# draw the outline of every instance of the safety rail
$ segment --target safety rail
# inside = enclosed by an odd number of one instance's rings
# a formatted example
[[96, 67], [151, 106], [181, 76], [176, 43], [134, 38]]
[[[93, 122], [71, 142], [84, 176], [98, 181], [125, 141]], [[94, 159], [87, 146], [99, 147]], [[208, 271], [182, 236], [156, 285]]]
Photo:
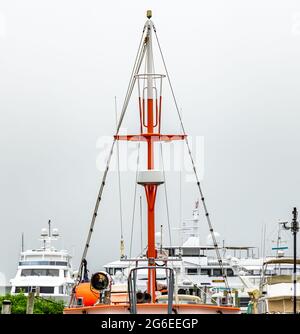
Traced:
[[137, 295], [136, 287], [137, 271], [146, 269], [150, 270], [163, 269], [168, 273], [167, 278], [168, 303], [168, 314], [172, 314], [173, 309], [173, 305], [174, 283], [174, 271], [173, 269], [169, 267], [149, 266], [145, 266], [141, 267], [136, 267], [132, 269], [131, 270], [128, 276], [128, 292], [130, 308], [130, 313], [133, 314], [137, 314], [137, 298], [136, 293]]

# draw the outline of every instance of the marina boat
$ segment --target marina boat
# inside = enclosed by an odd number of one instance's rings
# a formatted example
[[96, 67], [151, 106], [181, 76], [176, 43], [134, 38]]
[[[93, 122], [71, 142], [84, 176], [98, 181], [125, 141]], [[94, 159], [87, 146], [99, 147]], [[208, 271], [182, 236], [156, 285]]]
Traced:
[[[137, 313], [160, 314], [166, 313], [185, 314], [240, 314], [240, 308], [235, 306], [233, 301], [232, 292], [228, 284], [228, 277], [231, 273], [229, 267], [223, 262], [212, 225], [209, 216], [197, 173], [174, 93], [159, 42], [156, 29], [151, 19], [152, 13], [148, 10], [147, 17], [132, 74], [124, 103], [100, 188], [95, 207], [76, 282], [73, 291], [69, 306], [64, 309], [64, 314], [111, 314], [118, 313], [133, 314]], [[184, 281], [179, 282], [175, 262], [182, 262], [181, 254], [176, 254], [176, 248], [163, 249], [157, 246], [155, 235], [156, 222], [155, 215], [156, 196], [160, 187], [166, 185], [165, 171], [157, 168], [155, 160], [156, 143], [169, 142], [181, 140], [186, 143], [195, 175], [195, 179], [211, 235], [212, 247], [217, 255], [217, 262], [210, 266], [211, 270], [218, 270], [215, 276], [219, 277], [224, 289], [221, 295], [216, 297], [215, 302], [204, 300], [200, 294], [189, 295], [178, 288], [178, 284], [184, 285]], [[115, 143], [121, 140], [145, 143], [147, 150], [146, 169], [137, 171], [136, 185], [144, 188], [147, 207], [147, 244], [145, 253], [142, 257], [133, 259], [123, 259], [133, 266], [127, 264], [128, 271], [124, 277], [119, 276], [118, 282], [110, 276], [118, 272], [109, 272], [100, 271], [88, 277], [87, 263], [86, 258], [95, 224], [99, 206], [101, 201], [111, 158]], [[167, 79], [179, 118], [181, 133], [177, 134], [161, 134], [162, 116], [162, 87], [164, 77]], [[139, 133], [130, 135], [120, 135], [119, 131], [134, 89], [137, 88], [138, 97], [137, 104], [139, 119], [138, 125]], [[188, 274], [193, 274], [197, 269], [201, 270], [198, 262], [203, 260], [203, 267], [207, 266], [207, 258], [202, 259], [198, 251], [202, 250], [198, 242], [198, 247], [189, 244], [181, 248], [185, 251], [191, 250], [189, 258], [191, 270]], [[153, 50], [155, 41], [166, 73], [160, 74], [155, 73]], [[194, 249], [197, 253], [197, 259], [192, 258]], [[125, 246], [121, 240], [121, 249]]]
[[11, 288], [11, 294], [17, 294], [22, 292], [26, 295], [30, 292], [34, 292], [42, 298], [49, 298], [57, 300], [69, 301], [70, 296], [74, 282], [71, 261], [71, 257], [66, 250], [58, 250], [51, 244], [59, 238], [59, 234], [56, 228], [51, 229], [51, 223], [49, 219], [49, 227], [41, 230], [41, 247], [37, 249], [26, 250], [22, 250], [17, 270], [16, 276], [10, 280]]
[[[294, 259], [288, 258], [275, 258], [265, 261], [263, 268], [263, 272], [259, 289], [253, 290], [250, 294], [252, 298], [249, 307], [248, 313], [256, 314], [275, 313], [294, 313], [294, 302], [295, 300], [296, 312], [300, 312], [300, 259], [296, 259], [296, 275], [294, 278], [293, 269]], [[267, 275], [268, 269], [273, 275]], [[296, 300], [294, 293], [296, 287]]]
[[[176, 288], [178, 293], [182, 295], [196, 295], [206, 302], [217, 302], [226, 290], [224, 287], [224, 279], [215, 254], [215, 250], [211, 242], [210, 234], [206, 238], [206, 242], [202, 242], [199, 214], [198, 200], [192, 212], [192, 218], [184, 221], [180, 230], [183, 243], [179, 246], [164, 246], [160, 244], [160, 233], [156, 242], [156, 247], [159, 251], [159, 254], [168, 254], [168, 258], [176, 274], [177, 280]], [[254, 247], [241, 246], [241, 247], [224, 245], [219, 249], [222, 256], [223, 268], [227, 276], [228, 283], [233, 293], [233, 303], [241, 308], [241, 313], [246, 313], [250, 299], [248, 292], [259, 287], [261, 270], [264, 259], [257, 258]], [[125, 259], [118, 260], [108, 263], [104, 267], [105, 271], [111, 275], [113, 282], [120, 283], [125, 281], [131, 269], [138, 265], [143, 266], [147, 265], [146, 253], [143, 253], [138, 256], [140, 260], [137, 264], [135, 261], [131, 262]], [[147, 277], [147, 271], [141, 271], [137, 276], [137, 285], [139, 290], [144, 290]], [[166, 284], [166, 278], [163, 272], [157, 278], [162, 284]], [[174, 261], [172, 264], [172, 259], [181, 259], [181, 261]], [[257, 269], [254, 273], [253, 267]]]

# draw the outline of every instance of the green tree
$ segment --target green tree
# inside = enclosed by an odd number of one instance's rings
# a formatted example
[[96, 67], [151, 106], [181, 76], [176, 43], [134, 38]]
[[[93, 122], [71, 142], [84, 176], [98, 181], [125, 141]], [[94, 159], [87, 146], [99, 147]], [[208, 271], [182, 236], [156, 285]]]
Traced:
[[[57, 301], [50, 299], [46, 299], [39, 297], [35, 297], [34, 310], [34, 314], [63, 314], [64, 305], [63, 301]], [[27, 298], [23, 293], [18, 293], [20, 294], [14, 295], [8, 294], [4, 296], [0, 297], [0, 308], [2, 308], [2, 304], [3, 300], [10, 300], [12, 307], [12, 311], [11, 309], [12, 314], [26, 314]]]

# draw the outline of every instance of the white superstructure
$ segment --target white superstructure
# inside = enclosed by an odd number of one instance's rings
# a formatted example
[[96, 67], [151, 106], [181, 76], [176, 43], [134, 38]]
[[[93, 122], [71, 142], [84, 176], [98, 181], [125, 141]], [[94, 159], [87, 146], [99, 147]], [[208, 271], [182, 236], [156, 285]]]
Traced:
[[22, 291], [23, 293], [28, 294], [28, 292], [35, 291], [40, 297], [57, 299], [61, 300], [68, 301], [74, 281], [72, 275], [71, 257], [66, 250], [58, 250], [52, 246], [52, 242], [58, 239], [59, 235], [56, 228], [51, 231], [50, 220], [49, 222], [49, 229], [42, 229], [41, 237], [42, 247], [37, 249], [22, 251], [18, 265], [16, 276], [10, 280], [11, 288], [11, 294], [16, 294]]
[[[226, 289], [224, 278], [220, 267], [210, 235], [209, 235], [203, 243], [201, 239], [198, 206], [196, 202], [196, 207], [193, 211], [192, 215], [192, 219], [188, 219], [183, 222], [182, 227], [179, 231], [181, 236], [181, 245], [177, 246], [160, 246], [161, 235], [157, 235], [157, 248], [159, 251], [158, 257], [163, 260], [157, 264], [164, 266], [164, 257], [168, 258], [169, 265], [175, 270], [177, 290], [181, 294], [201, 296], [202, 300], [208, 301], [222, 294]], [[254, 288], [258, 288], [260, 281], [260, 277], [263, 259], [256, 257], [254, 253], [254, 247], [237, 247], [220, 245], [220, 235], [216, 232], [214, 233], [219, 245], [219, 251], [222, 257], [223, 267], [227, 277], [228, 285], [232, 291], [237, 291], [237, 295], [233, 294], [234, 298], [238, 297], [237, 303], [240, 305], [242, 311], [246, 312], [250, 298], [247, 292]], [[105, 270], [112, 276], [115, 283], [121, 283], [130, 271], [130, 269], [137, 265], [141, 267], [147, 265], [144, 253], [136, 261], [129, 261], [125, 259], [112, 262], [104, 265]], [[147, 270], [140, 270], [137, 279], [137, 284], [140, 290], [146, 289], [147, 280]], [[163, 268], [157, 272], [157, 282], [165, 285], [166, 274]]]
[[[294, 259], [290, 258], [273, 258], [265, 261], [263, 265], [263, 271], [259, 288], [252, 291], [252, 297], [250, 311], [249, 313], [257, 314], [272, 313], [294, 313], [294, 298], [296, 297], [295, 309], [298, 314], [300, 310], [300, 279], [299, 275], [300, 269], [300, 260], [296, 259], [296, 277], [293, 272]], [[272, 272], [272, 276], [267, 274], [268, 270]], [[296, 286], [296, 291], [293, 290]]]

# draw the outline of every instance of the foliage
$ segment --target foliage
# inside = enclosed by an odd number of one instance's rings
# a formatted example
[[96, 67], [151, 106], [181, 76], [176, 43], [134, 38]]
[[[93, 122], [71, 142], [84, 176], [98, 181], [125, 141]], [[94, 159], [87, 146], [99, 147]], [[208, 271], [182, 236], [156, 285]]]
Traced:
[[[40, 297], [35, 297], [34, 308], [34, 314], [62, 314], [64, 306], [63, 301], [57, 301], [50, 299], [44, 299]], [[12, 308], [11, 311], [12, 314], [26, 314], [27, 298], [22, 292], [16, 295], [12, 295], [8, 294], [0, 297], [0, 309], [2, 308], [2, 304], [3, 300], [10, 300]]]

